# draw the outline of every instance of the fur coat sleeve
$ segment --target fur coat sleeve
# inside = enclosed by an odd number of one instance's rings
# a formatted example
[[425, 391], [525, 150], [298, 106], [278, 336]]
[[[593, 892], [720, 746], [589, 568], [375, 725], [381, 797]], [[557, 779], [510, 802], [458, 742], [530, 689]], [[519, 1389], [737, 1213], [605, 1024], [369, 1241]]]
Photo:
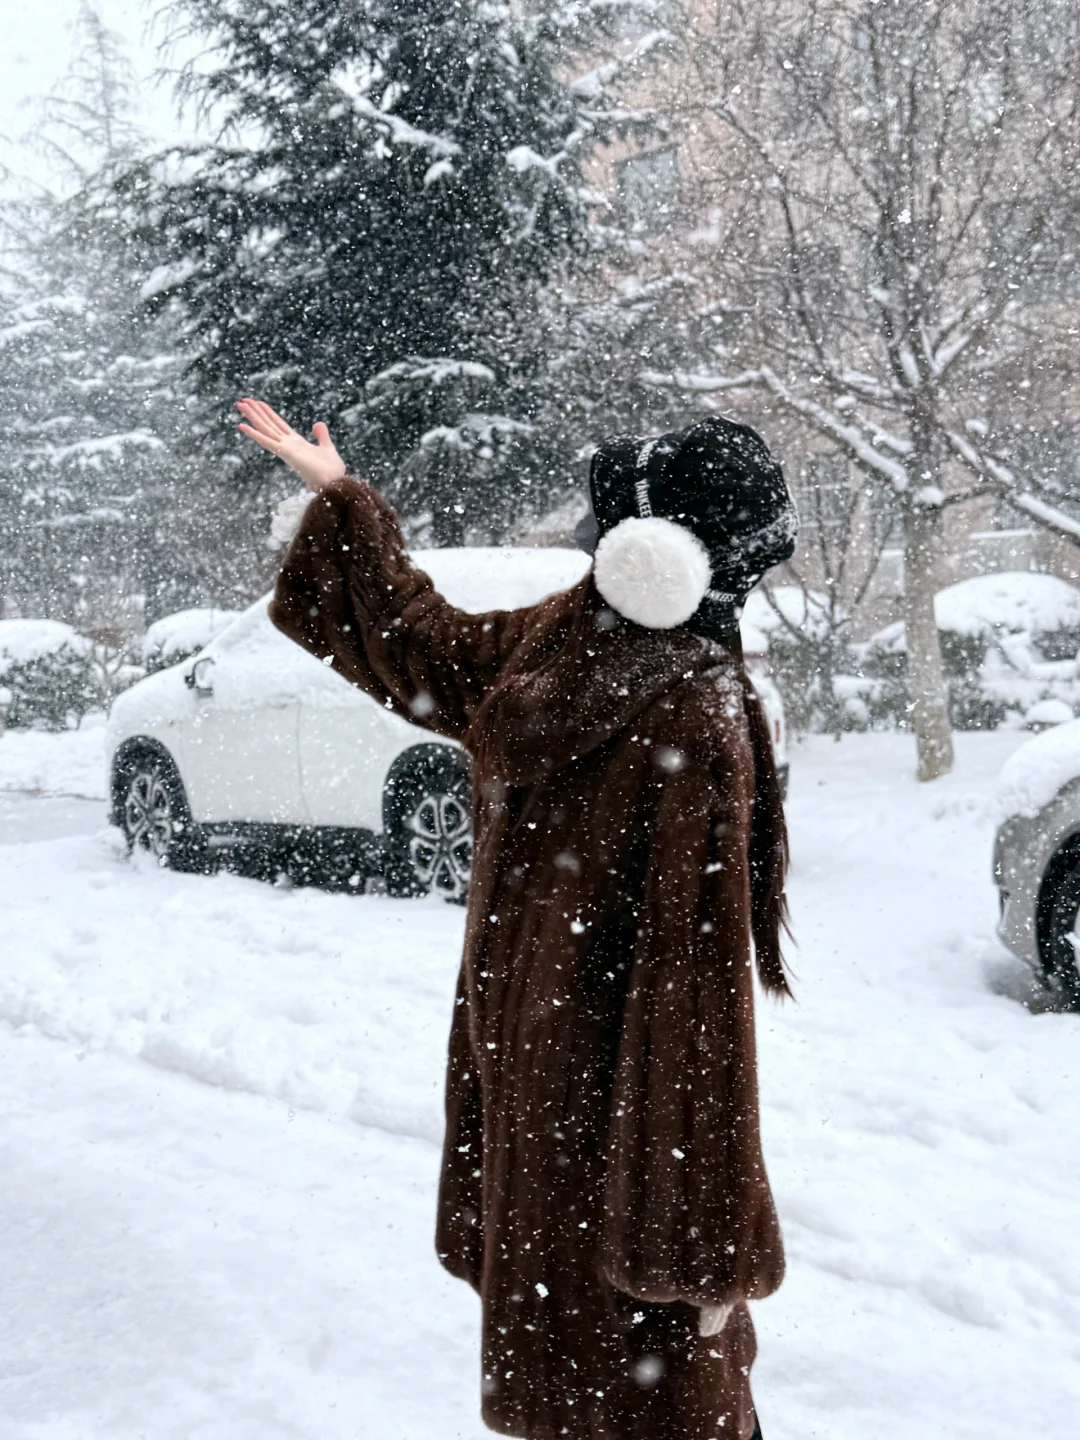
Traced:
[[528, 611], [499, 611], [476, 615], [456, 609], [439, 595], [429, 577], [410, 562], [394, 511], [371, 486], [348, 477], [332, 484], [312, 498], [285, 558], [269, 613], [278, 628], [380, 702], [411, 721], [454, 739], [461, 739], [481, 701], [521, 637]]

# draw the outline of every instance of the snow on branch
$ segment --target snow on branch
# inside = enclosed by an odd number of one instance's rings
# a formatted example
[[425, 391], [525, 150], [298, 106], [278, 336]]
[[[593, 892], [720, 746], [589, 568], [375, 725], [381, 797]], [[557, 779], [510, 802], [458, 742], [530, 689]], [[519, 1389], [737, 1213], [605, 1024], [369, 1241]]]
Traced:
[[1080, 544], [1080, 522], [1030, 493], [1026, 492], [1018, 495], [1009, 495], [1009, 501], [1016, 508], [1028, 514], [1045, 526], [1075, 541]]
[[934, 378], [941, 378], [950, 367], [968, 348], [974, 337], [972, 332], [964, 331], [933, 349], [929, 358]]
[[840, 370], [838, 378], [841, 384], [855, 392], [862, 398], [874, 404], [886, 405], [896, 400], [896, 390], [876, 377], [864, 372], [848, 369]]
[[43, 329], [47, 329], [52, 322], [46, 318], [39, 318], [19, 322], [0, 329], [0, 347], [16, 343]]
[[670, 388], [692, 393], [713, 393], [761, 385], [763, 373], [759, 370], [747, 371], [735, 376], [728, 377], [682, 371], [663, 372], [645, 369], [639, 377], [642, 384], [656, 388]]
[[947, 437], [956, 457], [982, 478], [991, 482], [993, 490], [1017, 509], [1029, 515], [1039, 523], [1076, 543], [1080, 543], [1080, 521], [1027, 490], [1021, 488], [1022, 483], [1011, 468], [995, 457], [981, 453], [965, 436], [955, 431], [948, 431]]
[[554, 176], [561, 161], [567, 159], [565, 150], [561, 150], [548, 159], [544, 157], [527, 145], [523, 144], [514, 147], [505, 154], [506, 163], [517, 173], [521, 174], [534, 169], [540, 169]]
[[[788, 409], [808, 420], [817, 430], [835, 440], [861, 468], [889, 482], [898, 494], [908, 490], [909, 480], [907, 468], [899, 461], [882, 454], [876, 447], [874, 440], [886, 438], [882, 431], [870, 438], [854, 424], [846, 424], [830, 410], [817, 402], [798, 396], [768, 367], [762, 367], [761, 374], [763, 382], [774, 396]], [[889, 435], [888, 440], [891, 449], [904, 453], [906, 444]]]
[[139, 299], [145, 301], [178, 288], [183, 285], [199, 271], [199, 263], [192, 259], [185, 259], [178, 262], [160, 265], [154, 268], [141, 286], [139, 292]]
[[414, 356], [387, 367], [367, 380], [365, 386], [368, 398], [363, 402], [344, 409], [339, 418], [347, 425], [357, 424], [364, 414], [372, 412], [389, 403], [394, 403], [402, 391], [414, 393], [429, 387], [437, 387], [463, 381], [487, 387], [494, 384], [497, 377], [490, 367], [479, 362], [448, 357], [432, 357]]
[[427, 358], [414, 357], [394, 364], [377, 373], [366, 382], [366, 389], [374, 390], [401, 383], [424, 383], [437, 385], [456, 379], [471, 379], [493, 384], [496, 377], [491, 368], [482, 363], [445, 357]]
[[36, 458], [43, 458], [51, 463], [58, 464], [70, 459], [96, 466], [104, 456], [116, 460], [123, 460], [125, 447], [149, 450], [164, 450], [164, 443], [149, 431], [137, 429], [131, 431], [81, 440], [65, 445], [50, 445], [39, 449], [35, 452]]
[[664, 44], [673, 40], [672, 32], [664, 29], [657, 29], [644, 34], [625, 55], [611, 59], [583, 74], [571, 82], [570, 88], [573, 93], [586, 101], [599, 102], [609, 87], [637, 62], [643, 59]]
[[910, 448], [906, 442], [875, 427], [869, 434], [855, 424], [844, 423], [834, 412], [817, 402], [797, 395], [767, 366], [731, 377], [726, 377], [676, 372], [668, 373], [646, 371], [641, 374], [642, 383], [678, 389], [695, 393], [712, 393], [754, 386], [767, 388], [784, 407], [806, 419], [816, 430], [836, 441], [862, 469], [889, 483], [897, 493], [905, 493], [910, 483], [907, 469], [900, 461], [882, 453], [876, 446], [885, 443], [895, 454], [907, 454]]
[[458, 425], [440, 425], [426, 431], [420, 438], [419, 449], [424, 450], [447, 448], [456, 450], [469, 451], [481, 446], [490, 446], [501, 440], [505, 442], [514, 438], [526, 438], [534, 433], [534, 426], [505, 416], [475, 412], [466, 415]]
[[356, 113], [375, 124], [383, 126], [392, 143], [427, 149], [437, 159], [448, 158], [461, 153], [461, 145], [448, 137], [421, 130], [391, 112], [378, 109], [366, 96], [356, 95], [350, 99]]

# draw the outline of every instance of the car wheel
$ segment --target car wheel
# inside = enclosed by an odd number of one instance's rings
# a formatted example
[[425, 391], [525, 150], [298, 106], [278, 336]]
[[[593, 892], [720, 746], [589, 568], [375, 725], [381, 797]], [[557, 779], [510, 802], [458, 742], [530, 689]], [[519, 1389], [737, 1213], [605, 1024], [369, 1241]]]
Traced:
[[139, 750], [127, 754], [118, 762], [114, 779], [117, 816], [130, 851], [142, 850], [154, 855], [163, 866], [179, 870], [205, 872], [211, 868], [209, 848], [192, 818], [182, 783], [173, 763], [163, 752]]
[[1048, 866], [1038, 899], [1037, 930], [1039, 957], [1045, 983], [1073, 1008], [1080, 1008], [1080, 879], [1080, 852], [1074, 847], [1057, 853]]
[[384, 798], [385, 877], [389, 894], [401, 896], [437, 895], [464, 904], [471, 874], [473, 847], [470, 802], [470, 778], [465, 764], [456, 752], [436, 747], [408, 756], [388, 781]]

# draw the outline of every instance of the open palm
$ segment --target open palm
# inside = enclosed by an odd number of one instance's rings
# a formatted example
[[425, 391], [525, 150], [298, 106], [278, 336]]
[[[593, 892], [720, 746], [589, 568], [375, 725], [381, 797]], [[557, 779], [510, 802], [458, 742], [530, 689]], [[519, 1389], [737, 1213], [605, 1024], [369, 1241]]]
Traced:
[[234, 405], [246, 422], [239, 425], [239, 431], [279, 458], [300, 476], [311, 491], [317, 492], [346, 473], [345, 466], [332, 441], [327, 426], [322, 422], [316, 422], [312, 429], [314, 444], [292, 429], [268, 404], [245, 397]]

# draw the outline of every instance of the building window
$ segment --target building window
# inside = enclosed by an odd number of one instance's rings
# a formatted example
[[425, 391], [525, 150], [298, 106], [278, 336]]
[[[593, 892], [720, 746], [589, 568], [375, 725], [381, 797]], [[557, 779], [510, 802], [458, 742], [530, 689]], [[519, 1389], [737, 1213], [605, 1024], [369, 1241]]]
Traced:
[[618, 162], [615, 168], [620, 203], [630, 223], [648, 230], [660, 230], [670, 219], [678, 196], [679, 176], [677, 149], [669, 148], [635, 155]]

